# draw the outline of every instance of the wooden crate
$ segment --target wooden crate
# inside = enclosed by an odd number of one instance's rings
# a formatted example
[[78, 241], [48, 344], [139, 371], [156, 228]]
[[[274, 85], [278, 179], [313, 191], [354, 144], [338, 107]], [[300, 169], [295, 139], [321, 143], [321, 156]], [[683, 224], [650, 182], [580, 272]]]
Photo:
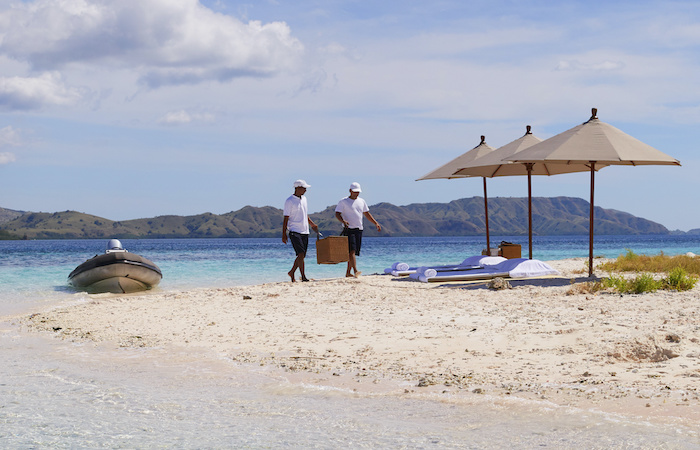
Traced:
[[502, 243], [499, 248], [499, 256], [509, 259], [517, 258], [521, 258], [521, 245], [517, 244], [510, 244]]
[[349, 257], [348, 240], [346, 236], [330, 236], [316, 241], [317, 261], [318, 264], [335, 264], [348, 261]]

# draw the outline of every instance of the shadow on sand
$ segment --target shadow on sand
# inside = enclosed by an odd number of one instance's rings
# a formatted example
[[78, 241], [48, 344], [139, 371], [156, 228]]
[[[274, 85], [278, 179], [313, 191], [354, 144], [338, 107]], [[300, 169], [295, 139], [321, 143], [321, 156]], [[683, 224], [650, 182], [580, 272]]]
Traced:
[[[535, 278], [525, 279], [520, 279], [504, 278], [513, 288], [522, 286], [545, 287], [555, 287], [570, 286], [578, 283], [599, 281], [600, 277], [580, 277], [576, 278], [560, 277]], [[489, 283], [493, 280], [484, 280], [459, 284], [453, 283], [447, 284], [443, 284], [440, 286], [467, 289], [489, 289]]]

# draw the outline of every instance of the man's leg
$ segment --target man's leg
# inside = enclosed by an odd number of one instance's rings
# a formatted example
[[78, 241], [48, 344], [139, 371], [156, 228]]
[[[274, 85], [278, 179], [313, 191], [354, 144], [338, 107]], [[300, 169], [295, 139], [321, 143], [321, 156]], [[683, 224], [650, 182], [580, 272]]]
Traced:
[[356, 265], [356, 261], [355, 250], [350, 250], [349, 253], [348, 264], [347, 266], [346, 277], [352, 277], [352, 271], [354, 270], [356, 274], [357, 272]]
[[302, 261], [303, 262], [304, 255], [303, 244], [301, 240], [301, 236], [297, 233], [293, 232], [290, 232], [289, 235], [290, 240], [295, 251], [296, 257], [292, 269], [287, 273], [290, 277], [292, 282], [295, 282], [295, 272], [298, 267], [299, 269], [299, 262]]
[[[291, 270], [287, 273], [290, 277], [292, 282], [295, 282], [295, 278], [294, 274], [296, 270], [299, 266], [300, 254], [297, 254], [293, 265]], [[303, 257], [301, 259], [303, 262]]]
[[302, 253], [297, 256], [297, 261], [296, 263], [299, 268], [300, 273], [302, 282], [303, 281], [308, 281], [308, 280], [305, 275], [305, 253]]

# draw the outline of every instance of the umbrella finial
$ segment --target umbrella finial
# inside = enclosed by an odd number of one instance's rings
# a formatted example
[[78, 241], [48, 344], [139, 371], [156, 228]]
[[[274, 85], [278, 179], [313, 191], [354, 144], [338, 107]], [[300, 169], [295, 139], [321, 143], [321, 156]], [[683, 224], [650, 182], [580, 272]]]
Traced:
[[597, 116], [597, 108], [592, 108], [592, 114], [591, 119], [595, 119], [599, 118]]
[[481, 135], [481, 144], [485, 144], [485, 136], [483, 135]]
[[527, 125], [526, 128], [526, 135], [528, 134], [532, 134], [531, 130], [531, 126], [529, 125]]

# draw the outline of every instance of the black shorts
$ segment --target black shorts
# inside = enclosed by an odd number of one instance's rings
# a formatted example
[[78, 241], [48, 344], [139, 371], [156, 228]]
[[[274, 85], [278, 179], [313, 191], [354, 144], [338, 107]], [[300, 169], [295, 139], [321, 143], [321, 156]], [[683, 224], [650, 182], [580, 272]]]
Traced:
[[349, 251], [354, 251], [355, 255], [358, 256], [360, 255], [361, 246], [362, 242], [362, 231], [358, 228], [346, 228], [345, 232], [348, 239], [348, 243]]
[[289, 237], [296, 255], [303, 254], [305, 255], [307, 253], [308, 245], [308, 241], [309, 235], [290, 231], [289, 233]]

